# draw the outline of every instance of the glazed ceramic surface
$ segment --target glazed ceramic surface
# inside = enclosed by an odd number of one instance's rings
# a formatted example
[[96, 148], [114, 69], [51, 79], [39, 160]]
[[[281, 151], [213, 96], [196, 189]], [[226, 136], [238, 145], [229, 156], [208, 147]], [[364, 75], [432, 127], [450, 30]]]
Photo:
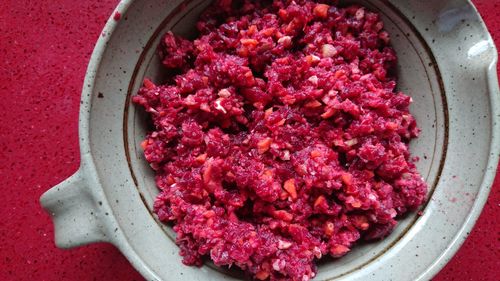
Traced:
[[[500, 120], [498, 81], [496, 75], [497, 51], [474, 6], [466, 0], [432, 1], [367, 0], [363, 1], [341, 1], [341, 3], [360, 3], [381, 14], [399, 57], [398, 72], [399, 88], [414, 99], [411, 110], [422, 130], [421, 136], [410, 144], [412, 154], [419, 157], [418, 168], [429, 186], [428, 203], [422, 207], [422, 215], [412, 214], [402, 219], [393, 233], [381, 242], [358, 245], [342, 259], [320, 261], [316, 280], [428, 280], [451, 258], [468, 234], [485, 203], [498, 161]], [[164, 76], [155, 50], [161, 37], [168, 30], [186, 37], [194, 37], [196, 17], [211, 1], [124, 0], [115, 10], [121, 14], [121, 20], [110, 19], [97, 44], [89, 65], [84, 85], [80, 115], [80, 133], [81, 167], [77, 173], [42, 196], [41, 203], [53, 216], [56, 232], [56, 245], [65, 248], [100, 241], [110, 242], [117, 246], [147, 280], [236, 280], [245, 278], [238, 270], [227, 271], [207, 263], [201, 268], [183, 266], [174, 241], [175, 235], [171, 228], [159, 222], [152, 211], [153, 201], [158, 192], [154, 182], [154, 174], [144, 159], [140, 145], [148, 129], [147, 115], [131, 103], [130, 97], [135, 94], [145, 76], [160, 84]]]

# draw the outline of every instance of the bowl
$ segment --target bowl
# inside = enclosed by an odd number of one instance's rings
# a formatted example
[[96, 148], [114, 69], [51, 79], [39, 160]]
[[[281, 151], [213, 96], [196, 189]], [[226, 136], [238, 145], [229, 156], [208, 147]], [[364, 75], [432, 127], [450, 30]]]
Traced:
[[[392, 234], [380, 242], [357, 245], [348, 255], [340, 259], [320, 261], [316, 280], [428, 280], [442, 268], [463, 242], [480, 213], [488, 195], [498, 163], [500, 120], [498, 80], [496, 74], [497, 52], [489, 33], [473, 5], [464, 0], [432, 1], [362, 0], [341, 3], [360, 3], [381, 14], [399, 58], [398, 68], [399, 88], [414, 99], [411, 110], [422, 130], [421, 136], [409, 144], [412, 154], [419, 157], [418, 168], [429, 186], [428, 200], [419, 214], [413, 213], [401, 220]], [[129, 100], [137, 91], [146, 76], [160, 84], [164, 75], [156, 52], [161, 36], [169, 30], [188, 38], [194, 36], [197, 16], [212, 1], [192, 0], [183, 1], [143, 0], [123, 0], [115, 10], [121, 17], [111, 17], [99, 38], [87, 70], [81, 101], [79, 132], [82, 165], [74, 175], [45, 193], [40, 202], [52, 216], [55, 227], [55, 243], [62, 249], [95, 242], [109, 242], [118, 247], [140, 273], [148, 280], [237, 280], [246, 278], [240, 271], [219, 268], [208, 262], [200, 268], [183, 266], [174, 241], [175, 235], [171, 228], [160, 222], [152, 211], [153, 201], [158, 192], [154, 180], [154, 174], [144, 159], [140, 143], [148, 130], [147, 115]]]

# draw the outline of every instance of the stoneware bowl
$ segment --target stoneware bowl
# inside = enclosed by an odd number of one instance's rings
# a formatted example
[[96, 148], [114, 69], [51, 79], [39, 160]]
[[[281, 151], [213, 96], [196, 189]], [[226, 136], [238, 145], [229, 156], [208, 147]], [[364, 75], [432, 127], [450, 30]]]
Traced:
[[[412, 214], [403, 219], [393, 233], [381, 242], [358, 245], [345, 258], [320, 262], [316, 280], [428, 280], [441, 269], [457, 250], [473, 226], [487, 198], [497, 165], [499, 150], [500, 109], [498, 83], [496, 72], [497, 53], [492, 40], [474, 6], [467, 0], [433, 1], [367, 0], [358, 2], [381, 14], [399, 57], [399, 89], [412, 96], [414, 102], [411, 110], [422, 130], [421, 137], [411, 143], [412, 154], [421, 158], [417, 166], [429, 185], [428, 203], [422, 208], [422, 215]], [[168, 30], [192, 38], [197, 15], [211, 2], [200, 0], [123, 0], [115, 10], [121, 14], [121, 19], [111, 17], [98, 41], [86, 74], [81, 103], [79, 126], [81, 167], [73, 176], [44, 194], [40, 202], [52, 216], [55, 226], [55, 240], [58, 247], [67, 248], [99, 241], [110, 242], [120, 249], [140, 273], [148, 280], [234, 280], [245, 279], [241, 272], [216, 268], [208, 262], [201, 268], [182, 266], [172, 229], [160, 223], [152, 212], [153, 200], [157, 192], [153, 173], [145, 161], [139, 144], [148, 130], [146, 115], [130, 101], [146, 76], [161, 84], [163, 75], [155, 50], [162, 35]]]

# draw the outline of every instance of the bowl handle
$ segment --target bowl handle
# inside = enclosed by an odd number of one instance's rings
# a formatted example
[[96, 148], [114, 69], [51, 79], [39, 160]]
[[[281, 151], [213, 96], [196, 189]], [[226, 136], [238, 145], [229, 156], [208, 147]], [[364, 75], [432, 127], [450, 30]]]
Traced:
[[101, 211], [97, 205], [88, 184], [84, 179], [82, 167], [77, 172], [67, 179], [44, 193], [40, 199], [41, 204], [47, 212], [51, 215], [55, 229], [55, 242], [57, 247], [64, 248], [69, 248], [91, 243], [96, 242], [109, 242], [106, 233], [102, 218]]

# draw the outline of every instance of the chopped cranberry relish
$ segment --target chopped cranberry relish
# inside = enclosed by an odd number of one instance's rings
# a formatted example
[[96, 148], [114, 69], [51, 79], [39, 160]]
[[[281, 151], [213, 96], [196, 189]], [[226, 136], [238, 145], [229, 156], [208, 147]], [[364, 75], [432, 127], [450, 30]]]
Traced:
[[379, 15], [359, 6], [338, 7], [333, 1], [241, 1], [219, 0], [205, 11], [196, 25], [200, 35], [192, 41], [181, 38], [169, 32], [163, 38], [159, 51], [164, 67], [173, 73], [165, 85], [156, 85], [147, 79], [133, 100], [151, 114], [155, 128], [142, 144], [146, 158], [156, 172], [156, 182], [161, 192], [156, 199], [154, 209], [161, 221], [173, 223], [183, 260], [186, 265], [202, 265], [202, 256], [209, 256], [217, 266], [236, 265], [260, 280], [308, 280], [316, 276], [315, 260], [327, 255], [338, 257], [345, 255], [358, 239], [379, 239], [388, 235], [397, 223], [395, 219], [422, 204], [428, 188], [411, 161], [407, 143], [419, 133], [414, 117], [409, 113], [410, 97], [396, 91], [395, 67], [397, 58]]

